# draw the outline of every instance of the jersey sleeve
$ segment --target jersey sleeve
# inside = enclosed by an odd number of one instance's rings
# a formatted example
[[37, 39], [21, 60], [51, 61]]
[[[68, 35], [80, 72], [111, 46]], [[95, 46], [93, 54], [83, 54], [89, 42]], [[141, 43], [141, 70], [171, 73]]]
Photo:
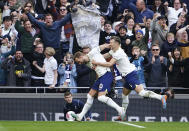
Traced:
[[113, 58], [116, 60], [117, 60], [121, 59], [122, 55], [118, 52], [120, 51], [114, 52], [112, 50], [110, 51], [109, 52], [109, 53], [112, 57]]
[[89, 56], [90, 59], [93, 55], [100, 53], [100, 49], [98, 45], [97, 47], [93, 48], [87, 55]]

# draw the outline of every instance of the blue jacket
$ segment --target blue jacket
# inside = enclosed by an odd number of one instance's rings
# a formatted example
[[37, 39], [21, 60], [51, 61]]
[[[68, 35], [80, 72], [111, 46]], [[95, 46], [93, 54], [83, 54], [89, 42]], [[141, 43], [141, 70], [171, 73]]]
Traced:
[[[132, 59], [134, 60], [130, 63], [133, 63], [135, 66], [137, 70], [137, 74], [140, 82], [141, 84], [144, 83], [145, 83], [144, 72], [144, 64], [147, 63], [143, 61], [145, 61], [145, 58], [142, 56], [141, 56], [137, 59]], [[131, 60], [131, 57], [128, 58]]]
[[130, 9], [134, 12], [136, 18], [135, 19], [136, 21], [134, 22], [139, 23], [143, 23], [143, 19], [145, 15], [148, 20], [148, 18], [153, 19], [154, 12], [151, 10], [147, 8], [146, 9], [145, 11], [141, 12], [138, 11], [135, 4], [133, 2], [127, 1], [130, 3], [128, 5]]
[[13, 55], [15, 51], [15, 46], [12, 46], [11, 51], [10, 51], [6, 53], [0, 53], [0, 85], [6, 85], [6, 74], [5, 70], [1, 68], [1, 65], [4, 60], [10, 55]]
[[77, 76], [76, 67], [75, 63], [72, 67], [69, 65], [63, 66], [61, 63], [58, 68], [58, 71], [60, 78], [59, 84], [62, 85], [63, 85], [66, 80], [70, 81], [68, 86], [71, 87], [77, 87], [76, 78]]
[[148, 77], [147, 86], [152, 87], [165, 87], [166, 85], [166, 79], [167, 63], [167, 59], [165, 56], [162, 64], [160, 61], [160, 56], [156, 57], [155, 58], [155, 62], [153, 64], [151, 63], [152, 59], [152, 56], [150, 56], [149, 59], [149, 63], [146, 68], [146, 70], [148, 73]]
[[[66, 103], [64, 107], [64, 119], [67, 120], [66, 117], [66, 113], [69, 111], [73, 111], [77, 114], [81, 112], [84, 106], [84, 104], [81, 100], [75, 99], [74, 100], [73, 98], [72, 103]], [[91, 119], [91, 111], [90, 110], [86, 113], [85, 117], [90, 117]]]
[[71, 16], [70, 12], [69, 14], [68, 14], [62, 19], [58, 21], [53, 22], [52, 26], [48, 27], [44, 22], [40, 22], [33, 17], [29, 12], [27, 15], [31, 22], [39, 27], [42, 33], [42, 38], [44, 43], [46, 47], [52, 47], [56, 49], [60, 47], [60, 40], [62, 28], [62, 26], [64, 26], [69, 20], [70, 22]]

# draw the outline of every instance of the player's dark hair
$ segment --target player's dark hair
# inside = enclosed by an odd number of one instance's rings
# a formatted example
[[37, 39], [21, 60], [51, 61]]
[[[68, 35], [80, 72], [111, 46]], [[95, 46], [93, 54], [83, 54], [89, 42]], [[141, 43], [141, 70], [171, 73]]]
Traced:
[[74, 56], [74, 62], [76, 58], [78, 58], [83, 55], [83, 53], [79, 51], [75, 53]]
[[71, 92], [68, 91], [64, 93], [64, 97], [71, 95], [72, 95]]
[[111, 39], [112, 41], [112, 39], [120, 44], [121, 44], [121, 39], [120, 38], [116, 36], [112, 36]]

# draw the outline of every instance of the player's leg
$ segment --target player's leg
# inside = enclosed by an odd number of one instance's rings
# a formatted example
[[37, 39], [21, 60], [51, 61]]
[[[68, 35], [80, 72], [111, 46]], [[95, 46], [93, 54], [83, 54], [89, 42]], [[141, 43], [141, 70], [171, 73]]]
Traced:
[[111, 72], [108, 72], [100, 78], [100, 83], [99, 87], [98, 100], [117, 110], [119, 114], [120, 115], [124, 117], [123, 115], [125, 114], [124, 110], [125, 109], [121, 107], [117, 104], [109, 97], [106, 96], [107, 91], [110, 91], [113, 79], [113, 76]]
[[139, 95], [143, 97], [147, 97], [157, 99], [162, 101], [163, 107], [164, 108], [166, 108], [166, 102], [167, 96], [165, 95], [160, 95], [156, 93], [152, 92], [154, 91], [144, 90], [142, 83], [141, 85], [138, 79], [137, 73], [138, 72], [134, 71], [130, 73], [125, 77], [125, 80], [127, 84], [128, 82], [131, 88], [131, 90], [135, 90]]
[[124, 109], [117, 104], [109, 97], [106, 96], [106, 92], [99, 92], [98, 95], [98, 99], [99, 101], [104, 103], [113, 108], [116, 109], [119, 114], [123, 113], [122, 112], [122, 109]]
[[167, 96], [165, 95], [160, 95], [152, 91], [146, 90], [145, 91], [142, 85], [137, 85], [135, 89], [135, 90], [139, 95], [143, 97], [147, 97], [160, 100], [162, 103], [164, 110], [166, 108], [166, 104]]
[[91, 89], [87, 95], [87, 100], [83, 108], [81, 113], [78, 114], [78, 118], [79, 116], [78, 120], [81, 121], [85, 115], [91, 107], [93, 103], [94, 97], [97, 92], [96, 90]]
[[125, 111], [126, 112], [129, 102], [129, 97], [128, 96], [131, 91], [132, 90], [126, 89], [128, 88], [123, 88], [122, 95], [122, 107], [124, 107]]

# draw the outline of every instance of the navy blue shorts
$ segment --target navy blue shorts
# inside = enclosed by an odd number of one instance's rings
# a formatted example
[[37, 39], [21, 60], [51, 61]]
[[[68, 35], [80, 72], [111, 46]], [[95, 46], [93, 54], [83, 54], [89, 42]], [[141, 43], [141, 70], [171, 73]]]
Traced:
[[132, 72], [125, 76], [124, 78], [125, 82], [124, 87], [130, 90], [135, 90], [136, 86], [141, 84], [138, 78], [137, 72], [136, 71], [132, 71]]
[[94, 90], [99, 91], [97, 92], [102, 92], [107, 91], [108, 93], [111, 89], [112, 84], [113, 80], [113, 74], [110, 72], [106, 72], [104, 75], [98, 78], [91, 88]]

